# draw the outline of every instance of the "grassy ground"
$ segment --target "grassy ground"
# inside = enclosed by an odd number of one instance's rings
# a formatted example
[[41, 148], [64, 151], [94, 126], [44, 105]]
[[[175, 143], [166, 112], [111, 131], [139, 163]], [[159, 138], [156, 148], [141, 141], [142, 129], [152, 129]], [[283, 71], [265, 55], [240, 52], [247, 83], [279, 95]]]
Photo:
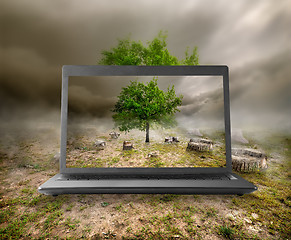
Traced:
[[[83, 168], [86, 167], [221, 167], [225, 166], [225, 158], [224, 137], [222, 133], [210, 134], [203, 136], [213, 140], [213, 149], [210, 151], [199, 152], [186, 150], [190, 138], [187, 134], [182, 132], [177, 129], [177, 131], [170, 131], [179, 139], [179, 143], [165, 143], [165, 137], [172, 133], [156, 130], [151, 132], [154, 136], [150, 143], [145, 143], [145, 138], [143, 133], [139, 131], [132, 131], [126, 135], [122, 134], [118, 139], [111, 139], [109, 135], [110, 131], [99, 134], [95, 133], [92, 137], [88, 132], [76, 134], [68, 139], [67, 156], [67, 167]], [[133, 144], [134, 149], [126, 151], [122, 151], [123, 142], [126, 140], [130, 140]], [[98, 139], [106, 141], [106, 148], [99, 148], [94, 145], [94, 139], [96, 142], [96, 135]], [[149, 153], [158, 153], [158, 157], [148, 157]]]
[[48, 129], [23, 138], [8, 138], [2, 139], [0, 147], [0, 181], [1, 185], [0, 206], [0, 239], [143, 239], [290, 239], [291, 233], [290, 224], [291, 214], [290, 210], [291, 202], [290, 182], [291, 176], [291, 137], [281, 135], [273, 135], [263, 141], [254, 138], [251, 134], [247, 136], [252, 147], [262, 148], [268, 155], [269, 168], [262, 172], [239, 174], [259, 187], [258, 191], [251, 194], [242, 196], [230, 195], [225, 196], [171, 195], [131, 195], [66, 195], [55, 197], [42, 195], [37, 192], [37, 187], [58, 172], [58, 164], [53, 157], [58, 150], [58, 141], [53, 137], [55, 133]]

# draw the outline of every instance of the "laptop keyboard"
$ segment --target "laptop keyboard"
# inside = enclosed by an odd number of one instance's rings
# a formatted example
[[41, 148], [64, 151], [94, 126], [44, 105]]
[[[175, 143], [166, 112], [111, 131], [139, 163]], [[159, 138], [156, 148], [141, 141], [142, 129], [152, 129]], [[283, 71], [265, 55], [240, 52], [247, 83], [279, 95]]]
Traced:
[[211, 174], [179, 174], [165, 175], [158, 174], [160, 175], [62, 175], [56, 180], [61, 181], [70, 181], [70, 180], [74, 181], [83, 180], [81, 181], [88, 180], [121, 180], [170, 180], [174, 179], [189, 180], [236, 180], [237, 178], [230, 174], [221, 174], [217, 175]]

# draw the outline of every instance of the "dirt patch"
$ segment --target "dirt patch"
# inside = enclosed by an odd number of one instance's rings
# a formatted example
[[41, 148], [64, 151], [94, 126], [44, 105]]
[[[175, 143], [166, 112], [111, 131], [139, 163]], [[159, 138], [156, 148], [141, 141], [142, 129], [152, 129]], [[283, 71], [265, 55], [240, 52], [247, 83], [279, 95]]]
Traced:
[[[102, 239], [239, 239], [251, 238], [260, 239], [269, 239], [288, 238], [290, 231], [288, 224], [290, 217], [290, 192], [288, 188], [290, 181], [287, 168], [288, 164], [282, 152], [273, 152], [269, 168], [263, 172], [247, 173], [242, 175], [259, 187], [258, 191], [241, 197], [232, 195], [223, 196], [185, 195], [138, 194], [80, 195], [62, 195], [55, 197], [42, 195], [37, 192], [37, 187], [58, 172], [58, 164], [51, 159], [59, 149], [54, 139], [48, 140], [40, 134], [39, 139], [33, 138], [20, 142], [15, 142], [13, 147], [1, 147], [0, 178], [1, 182], [0, 215], [0, 235], [2, 239], [28, 239], [39, 238], [50, 239], [57, 237], [63, 239], [67, 238]], [[182, 138], [175, 152], [168, 152], [167, 145], [159, 150], [159, 154], [163, 154], [172, 160], [179, 157], [179, 146], [183, 150], [189, 140]], [[136, 145], [141, 152], [145, 153], [145, 144], [141, 142]], [[289, 145], [284, 145], [281, 149], [289, 149]], [[121, 150], [111, 150], [118, 153], [123, 154]], [[119, 157], [126, 159], [128, 155], [122, 155]], [[123, 138], [116, 141], [121, 141], [121, 149]], [[133, 152], [133, 156], [140, 154]], [[164, 138], [162, 135], [160, 144]]]

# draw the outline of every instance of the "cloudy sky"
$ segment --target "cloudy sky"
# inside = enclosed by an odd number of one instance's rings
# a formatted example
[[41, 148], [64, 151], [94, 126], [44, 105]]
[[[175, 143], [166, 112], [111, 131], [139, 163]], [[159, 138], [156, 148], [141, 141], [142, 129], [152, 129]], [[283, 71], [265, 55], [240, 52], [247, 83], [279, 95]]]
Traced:
[[[168, 88], [174, 87], [176, 96], [182, 96], [182, 103], [176, 115], [179, 125], [183, 127], [192, 128], [211, 127], [222, 128], [224, 123], [223, 92], [223, 76], [159, 76], [157, 84], [160, 89], [166, 92]], [[153, 76], [139, 77], [135, 76], [111, 77], [71, 77], [69, 81], [69, 118], [70, 122], [78, 121], [94, 117], [98, 119], [103, 123], [104, 118], [108, 119], [107, 122], [113, 123], [112, 118], [114, 106], [118, 99], [117, 97], [125, 86], [126, 87], [133, 81], [143, 82], [146, 84], [153, 79]]]
[[195, 1], [191, 0], [139, 0], [88, 0], [84, 1], [70, 0], [45, 0], [41, 1], [25, 0], [0, 1], [1, 40], [1, 76], [0, 83], [1, 119], [5, 121], [24, 116], [28, 117], [43, 116], [44, 110], [48, 116], [57, 116], [49, 113], [60, 109], [61, 66], [70, 64], [85, 65], [97, 64], [101, 57], [102, 50], [107, 50], [116, 45], [118, 39], [126, 38], [130, 33], [132, 39], [141, 40], [144, 44], [155, 37], [160, 30], [168, 31], [168, 50], [182, 60], [186, 47], [197, 46], [200, 58], [200, 64], [226, 64], [230, 67], [231, 107], [232, 126], [237, 127], [252, 126], [279, 126], [290, 130], [291, 108], [291, 2], [287, 0], [274, 1], [270, 0], [242, 0], [232, 1], [220, 0], [216, 1], [208, 0]]

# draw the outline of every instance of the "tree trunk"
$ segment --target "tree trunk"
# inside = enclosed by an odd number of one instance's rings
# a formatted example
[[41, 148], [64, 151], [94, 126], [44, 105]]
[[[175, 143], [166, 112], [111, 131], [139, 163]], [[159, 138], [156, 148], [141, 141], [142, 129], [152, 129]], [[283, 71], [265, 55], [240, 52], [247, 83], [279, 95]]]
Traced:
[[149, 142], [149, 122], [147, 122], [146, 125], [146, 141], [144, 142]]

